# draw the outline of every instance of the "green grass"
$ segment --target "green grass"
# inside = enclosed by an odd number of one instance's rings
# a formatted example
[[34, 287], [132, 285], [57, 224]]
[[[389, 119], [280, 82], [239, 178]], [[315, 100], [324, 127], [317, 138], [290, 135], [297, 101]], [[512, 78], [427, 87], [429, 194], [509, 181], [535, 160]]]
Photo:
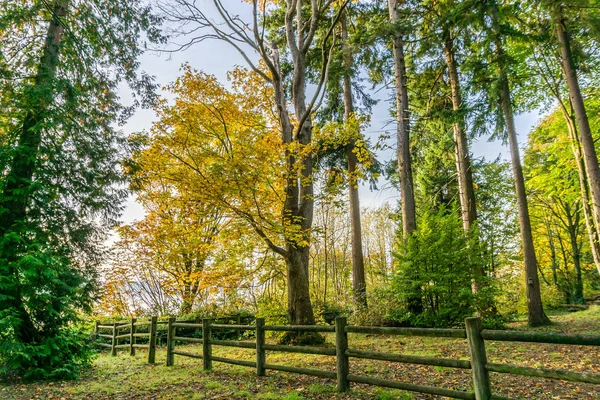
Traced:
[[[305, 399], [359, 399], [402, 400], [431, 398], [421, 394], [364, 385], [352, 385], [349, 394], [337, 394], [335, 381], [299, 375], [267, 371], [266, 377], [257, 377], [254, 369], [213, 362], [213, 371], [203, 371], [201, 360], [175, 356], [175, 366], [165, 367], [165, 348], [158, 348], [156, 365], [147, 365], [144, 350], [132, 358], [123, 351], [115, 358], [105, 352], [99, 355], [91, 369], [85, 370], [78, 381], [22, 384], [18, 382], [0, 383], [0, 400], [95, 399], [281, 399], [292, 400]], [[486, 347], [490, 362], [506, 363], [525, 366], [568, 369], [600, 373], [600, 348], [503, 342], [487, 342]], [[358, 359], [350, 359], [350, 372], [354, 374], [459, 390], [471, 390], [471, 371], [458, 369], [413, 365]], [[466, 340], [350, 334], [349, 347], [357, 349], [438, 357], [468, 359]], [[494, 394], [518, 398], [552, 399], [557, 398], [600, 399], [598, 386], [557, 382], [549, 380], [523, 378], [507, 375], [491, 374]], [[537, 329], [562, 332], [600, 333], [600, 307], [592, 307], [586, 311], [551, 317], [557, 324]], [[274, 352], [267, 352], [268, 363], [335, 371], [335, 357]], [[254, 350], [213, 346], [214, 356], [248, 360], [255, 360]], [[185, 351], [201, 353], [201, 346], [186, 346]], [[334, 334], [326, 334], [329, 347], [334, 343]], [[515, 323], [511, 329], [524, 329], [523, 324]]]

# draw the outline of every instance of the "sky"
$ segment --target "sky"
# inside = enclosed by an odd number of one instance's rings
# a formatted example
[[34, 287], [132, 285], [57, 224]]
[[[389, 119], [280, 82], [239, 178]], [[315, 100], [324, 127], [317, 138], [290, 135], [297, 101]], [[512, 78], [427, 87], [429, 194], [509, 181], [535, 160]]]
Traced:
[[[197, 43], [185, 51], [173, 53], [146, 53], [141, 59], [141, 68], [147, 73], [156, 77], [156, 81], [162, 86], [166, 85], [175, 80], [180, 74], [180, 68], [182, 64], [189, 63], [191, 67], [217, 77], [221, 82], [226, 83], [226, 74], [237, 65], [246, 66], [245, 62], [238, 52], [226, 43], [212, 40], [208, 40]], [[379, 136], [386, 131], [391, 134], [390, 145], [394, 146], [395, 131], [393, 127], [388, 125], [390, 119], [389, 110], [390, 105], [389, 101], [391, 94], [391, 87], [389, 91], [383, 90], [377, 92], [379, 102], [373, 109], [370, 126], [365, 129], [365, 136], [375, 142]], [[396, 202], [399, 197], [397, 189], [382, 181], [377, 192], [371, 192], [366, 184], [360, 188], [361, 207], [371, 207], [379, 205], [385, 202]], [[484, 158], [488, 160], [495, 160], [499, 155], [502, 159], [509, 160], [510, 156], [507, 146], [498, 141], [489, 142], [484, 136], [473, 141], [471, 149], [474, 158]], [[149, 128], [156, 119], [152, 110], [138, 110], [123, 129], [125, 133], [138, 132]], [[535, 112], [520, 115], [516, 117], [516, 125], [522, 149], [531, 128], [540, 120], [540, 115]], [[131, 196], [121, 219], [125, 224], [143, 218], [144, 214], [143, 207]], [[384, 162], [393, 158], [394, 149], [378, 155], [379, 160]], [[230, 0], [223, 3], [234, 5], [239, 8], [245, 6], [234, 0]], [[130, 97], [125, 90], [121, 94], [125, 101]]]

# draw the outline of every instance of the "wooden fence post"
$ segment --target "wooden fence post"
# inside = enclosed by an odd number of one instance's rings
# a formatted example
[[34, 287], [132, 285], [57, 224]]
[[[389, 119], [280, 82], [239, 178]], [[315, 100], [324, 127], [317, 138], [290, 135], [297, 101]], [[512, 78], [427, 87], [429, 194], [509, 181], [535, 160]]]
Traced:
[[348, 347], [348, 338], [346, 330], [345, 332], [346, 322], [346, 317], [337, 317], [335, 320], [336, 344], [336, 360], [337, 382], [337, 392], [346, 392], [349, 388], [348, 373], [349, 375], [349, 360], [346, 354]]
[[177, 319], [174, 317], [170, 317], [168, 321], [167, 330], [167, 349], [166, 366], [170, 366], [174, 365], [174, 354], [173, 354], [175, 342], [174, 337], [175, 337], [176, 329], [173, 325]]
[[211, 339], [211, 319], [205, 318], [203, 321], [203, 325], [202, 329], [203, 331], [202, 335], [203, 353], [202, 352], [203, 358], [203, 370], [212, 370], [212, 362]]
[[96, 341], [99, 337], [98, 335], [99, 333], [99, 328], [100, 322], [101, 321], [97, 320], [95, 322], [94, 338]]
[[156, 344], [157, 322], [157, 316], [151, 317], [151, 322], [149, 327], [149, 331], [150, 335], [149, 340], [148, 363], [151, 364], [155, 364], [156, 348]]
[[116, 338], [117, 334], [117, 322], [113, 323], [112, 336], [111, 354], [112, 356], [116, 356], [117, 354], [117, 349], [116, 347], [118, 343], [118, 339]]
[[256, 370], [257, 376], [265, 376], [265, 366], [266, 356], [264, 347], [265, 343], [265, 330], [264, 332], [265, 318], [256, 318]]
[[470, 318], [466, 318], [465, 321], [467, 340], [469, 349], [473, 380], [476, 400], [487, 400], [491, 399], [491, 390], [488, 370], [486, 366], [487, 362], [487, 359], [484, 340], [481, 335], [481, 321], [479, 317], [474, 317]]
[[[242, 330], [240, 329], [236, 329], [237, 333], [237, 339], [238, 341], [242, 339]], [[241, 325], [241, 317], [239, 314], [236, 318], [236, 323], [237, 325]]]
[[130, 356], [135, 356], [135, 347], [134, 347], [136, 339], [134, 335], [135, 335], [136, 329], [135, 323], [137, 322], [136, 318], [132, 318], [131, 320], [130, 331]]

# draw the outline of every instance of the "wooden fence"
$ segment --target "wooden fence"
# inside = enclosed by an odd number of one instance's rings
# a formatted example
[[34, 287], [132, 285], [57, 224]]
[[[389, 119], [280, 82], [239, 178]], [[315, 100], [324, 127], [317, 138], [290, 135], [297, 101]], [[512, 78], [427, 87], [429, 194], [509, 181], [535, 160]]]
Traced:
[[[148, 349], [148, 363], [154, 364], [156, 351], [156, 337], [159, 324], [165, 325], [166, 321], [157, 322], [157, 317], [153, 317], [148, 321], [137, 321], [135, 318], [128, 322], [124, 321], [115, 322], [109, 325], [102, 325], [100, 321], [96, 321], [95, 330], [95, 335], [96, 339], [106, 338], [110, 339], [110, 343], [105, 343], [100, 340], [96, 343], [100, 346], [110, 348], [112, 356], [116, 356], [119, 349], [129, 349], [131, 356], [135, 355], [136, 348]], [[148, 344], [137, 344], [137, 338], [148, 338]], [[129, 340], [127, 344], [118, 344], [121, 339]], [[139, 331], [137, 327], [146, 327], [145, 332]], [[125, 330], [129, 331], [123, 334], [119, 333]], [[111, 333], [102, 333], [107, 330]]]
[[[504, 373], [577, 382], [600, 384], [600, 374], [582, 373], [573, 371], [523, 367], [505, 364], [488, 363], [485, 345], [485, 340], [592, 346], [600, 346], [600, 335], [563, 334], [527, 331], [489, 330], [482, 329], [480, 318], [466, 318], [466, 329], [442, 329], [375, 327], [346, 325], [346, 317], [337, 317], [334, 326], [267, 326], [262, 318], [256, 318], [256, 325], [245, 325], [217, 324], [210, 319], [205, 319], [200, 323], [178, 321], [174, 318], [170, 318], [167, 325], [167, 366], [173, 366], [175, 355], [202, 359], [204, 370], [211, 370], [213, 361], [254, 368], [258, 376], [264, 376], [266, 370], [272, 370], [309, 375], [337, 380], [337, 389], [341, 392], [348, 391], [351, 382], [360, 383], [462, 399], [486, 400], [507, 398], [492, 394], [489, 372]], [[349, 363], [352, 358], [357, 358], [453, 368], [470, 369], [472, 373], [474, 392], [461, 391], [349, 374]], [[467, 339], [470, 359], [465, 360], [375, 352], [348, 348], [348, 333], [354, 333]], [[265, 333], [270, 331], [312, 332], [335, 333], [335, 348], [328, 348], [266, 344]], [[336, 357], [336, 372], [266, 363], [266, 351], [275, 351], [322, 355]], [[213, 356], [211, 348], [216, 345], [255, 349], [256, 361], [239, 360]], [[214, 339], [214, 332], [223, 329], [255, 332], [256, 342]], [[202, 354], [191, 353], [175, 349], [176, 342], [202, 343]], [[202, 338], [191, 337], [178, 334], [178, 330], [192, 329], [202, 330]]]
[[[158, 317], [151, 317], [151, 320], [141, 321], [134, 319], [127, 321], [122, 321], [112, 322], [108, 324], [96, 321], [94, 335], [97, 340], [96, 344], [102, 347], [110, 348], [111, 354], [116, 357], [118, 350], [129, 349], [130, 355], [134, 356], [137, 348], [148, 349], [148, 363], [154, 364], [157, 344], [158, 339], [162, 333], [166, 333], [168, 321], [158, 321]], [[235, 316], [215, 319], [215, 321], [229, 322], [233, 322], [239, 325], [243, 322], [249, 322], [254, 320], [254, 317]], [[190, 330], [195, 333], [201, 333], [201, 317], [193, 320], [179, 321], [182, 323], [194, 323], [199, 327]], [[244, 330], [232, 328], [234, 336], [240, 340]], [[137, 343], [137, 338], [144, 338], [143, 340], [148, 342], [143, 344]], [[108, 343], [104, 341], [101, 339], [108, 339]], [[125, 340], [127, 343], [118, 344]]]

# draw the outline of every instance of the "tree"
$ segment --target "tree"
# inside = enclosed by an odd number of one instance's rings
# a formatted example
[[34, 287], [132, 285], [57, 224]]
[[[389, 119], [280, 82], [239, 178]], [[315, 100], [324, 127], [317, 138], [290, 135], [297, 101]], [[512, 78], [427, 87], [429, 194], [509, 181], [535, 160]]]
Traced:
[[[352, 231], [351, 235], [352, 253], [352, 279], [355, 304], [360, 308], [367, 308], [367, 302], [365, 272], [362, 238], [360, 203], [358, 187], [359, 183], [359, 172], [358, 168], [359, 160], [357, 156], [356, 139], [351, 138], [349, 143], [345, 146], [347, 162], [349, 202], [349, 207], [350, 219]], [[341, 19], [341, 31], [343, 67], [343, 88], [344, 110], [344, 121], [351, 123], [351, 119], [355, 117], [354, 102], [352, 92], [353, 58], [352, 52], [348, 44], [348, 14], [346, 10]]]
[[[473, 183], [471, 163], [464, 115], [463, 117], [464, 108], [455, 47], [457, 39], [456, 34], [457, 28], [453, 27], [449, 22], [444, 22], [442, 27], [443, 49], [448, 71], [447, 71], [450, 84], [452, 104], [455, 113], [453, 126], [457, 175], [463, 225], [465, 231], [469, 231], [473, 226], [477, 217], [475, 195]], [[476, 284], [474, 284], [474, 290], [476, 291]]]
[[[596, 55], [598, 33], [597, 29], [598, 13], [589, 1], [567, 1], [562, 3], [550, 2], [541, 2], [544, 6], [536, 15], [536, 19], [529, 24], [533, 33], [531, 44], [535, 61], [533, 64], [542, 80], [542, 84], [558, 101], [562, 112], [567, 122], [568, 133], [572, 140], [572, 150], [576, 158], [579, 170], [583, 213], [596, 267], [600, 272], [600, 242], [598, 238], [599, 228], [597, 202], [598, 184], [594, 182], [599, 177], [597, 155], [590, 134], [588, 112], [584, 103], [585, 92], [596, 86], [599, 59]], [[547, 31], [554, 33], [548, 37]], [[583, 134], [577, 131], [583, 129]]]
[[[213, 4], [221, 19], [222, 23], [216, 23], [192, 2], [185, 0], [174, 0], [172, 6], [162, 6], [167, 18], [175, 22], [196, 25], [189, 30], [204, 29], [205, 35], [191, 39], [185, 47], [191, 46], [195, 41], [210, 38], [224, 41], [237, 49], [257, 74], [272, 87], [273, 101], [277, 111], [277, 120], [285, 153], [285, 199], [281, 214], [283, 225], [294, 231], [294, 235], [286, 236], [284, 245], [280, 246], [267, 241], [271, 250], [283, 257], [287, 266], [289, 322], [293, 324], [314, 324], [315, 320], [310, 299], [308, 274], [310, 231], [312, 226], [314, 209], [314, 186], [312, 180], [314, 161], [312, 152], [300, 150], [309, 148], [312, 142], [312, 115], [318, 107], [318, 101], [327, 78], [328, 61], [332, 48], [333, 30], [338, 24], [347, 1], [337, 9], [332, 9], [332, 0], [321, 3], [312, 0], [309, 4], [300, 0], [290, 0], [281, 5], [252, 0], [252, 19], [250, 23], [243, 22], [239, 16], [230, 14], [219, 0], [214, 0]], [[320, 42], [322, 65], [314, 95], [309, 98], [306, 91], [307, 59], [309, 52], [318, 51], [317, 38]], [[247, 51], [252, 51], [259, 56], [267, 71], [261, 69], [248, 57]], [[287, 83], [291, 88], [291, 100], [294, 110], [293, 119], [288, 108]], [[268, 23], [274, 20], [285, 29], [269, 31]], [[289, 59], [284, 59], [280, 45], [285, 46]], [[322, 37], [316, 38], [321, 27], [327, 27]], [[326, 23], [326, 16], [333, 14], [332, 23]], [[283, 66], [288, 61], [289, 73]], [[265, 38], [265, 31], [272, 36]], [[284, 33], [284, 38], [280, 37], [279, 32]]]
[[500, 23], [499, 16], [498, 3], [489, 4], [489, 12], [491, 19], [491, 26], [497, 71], [497, 94], [502, 112], [509, 144], [515, 189], [517, 197], [517, 202], [519, 213], [519, 223], [525, 268], [527, 307], [528, 305], [528, 322], [530, 326], [549, 325], [550, 321], [544, 313], [540, 290], [540, 286], [537, 268], [537, 263], [532, 234], [526, 191], [518, 145], [511, 94], [507, 70], [510, 64], [510, 60], [505, 53], [503, 39], [503, 29]]
[[[124, 121], [139, 102], [150, 104], [154, 87], [150, 78], [138, 72], [138, 58], [143, 51], [142, 40], [159, 41], [160, 37], [154, 26], [158, 21], [143, 3], [136, 1], [115, 1], [109, 9], [101, 0], [87, 2], [56, 0], [51, 2], [2, 2], [0, 77], [4, 91], [0, 99], [0, 134], [2, 138], [0, 214], [0, 294], [3, 298], [0, 317], [5, 334], [0, 339], [0, 350], [3, 360], [2, 371], [16, 372], [31, 378], [73, 377], [79, 367], [89, 361], [85, 347], [71, 327], [80, 310], [89, 309], [95, 287], [96, 268], [103, 255], [103, 242], [106, 231], [120, 212], [125, 193], [118, 187], [124, 182], [118, 166], [128, 146], [115, 128], [115, 122]], [[116, 92], [122, 81], [130, 86], [137, 103], [129, 108], [121, 105]]]
[[569, 92], [570, 101], [574, 111], [579, 132], [583, 153], [585, 166], [589, 185], [593, 201], [592, 202], [596, 224], [596, 232], [600, 232], [600, 167], [590, 127], [589, 121], [578, 79], [578, 76], [571, 48], [571, 41], [569, 37], [567, 25], [567, 20], [561, 6], [551, 6], [551, 12], [554, 20], [557, 40], [560, 46], [561, 62]]
[[587, 264], [594, 259], [590, 256], [591, 248], [583, 246], [583, 219], [582, 200], [580, 196], [580, 182], [577, 164], [571, 149], [572, 139], [563, 133], [567, 130], [568, 124], [559, 108], [543, 120], [530, 135], [525, 155], [529, 185], [529, 189], [533, 195], [534, 221], [538, 233], [536, 240], [542, 244], [540, 253], [544, 261], [540, 266], [540, 271], [552, 272], [552, 280], [546, 283], [556, 286], [564, 295], [564, 301], [579, 303], [584, 302], [584, 278], [589, 275]]
[[[399, 245], [394, 255], [398, 263], [393, 286], [402, 302], [407, 303], [417, 296], [422, 300], [422, 311], [418, 313], [408, 312], [401, 316], [402, 320], [416, 326], [429, 326], [446, 327], [461, 324], [467, 316], [471, 315], [476, 310], [474, 295], [470, 289], [474, 268], [481, 261], [478, 256], [480, 254], [471, 232], [465, 232], [456, 216], [457, 210], [446, 210], [443, 206], [434, 210], [424, 210], [418, 222], [416, 231]], [[418, 293], [413, 292], [415, 288], [419, 288]]]
[[397, 126], [397, 151], [398, 173], [400, 180], [401, 203], [403, 232], [405, 237], [409, 236], [416, 228], [416, 214], [410, 146], [410, 121], [406, 67], [404, 51], [404, 35], [403, 28], [400, 24], [399, 3], [397, 0], [388, 0], [390, 22], [394, 25], [393, 40], [393, 52], [395, 79], [396, 116]]

